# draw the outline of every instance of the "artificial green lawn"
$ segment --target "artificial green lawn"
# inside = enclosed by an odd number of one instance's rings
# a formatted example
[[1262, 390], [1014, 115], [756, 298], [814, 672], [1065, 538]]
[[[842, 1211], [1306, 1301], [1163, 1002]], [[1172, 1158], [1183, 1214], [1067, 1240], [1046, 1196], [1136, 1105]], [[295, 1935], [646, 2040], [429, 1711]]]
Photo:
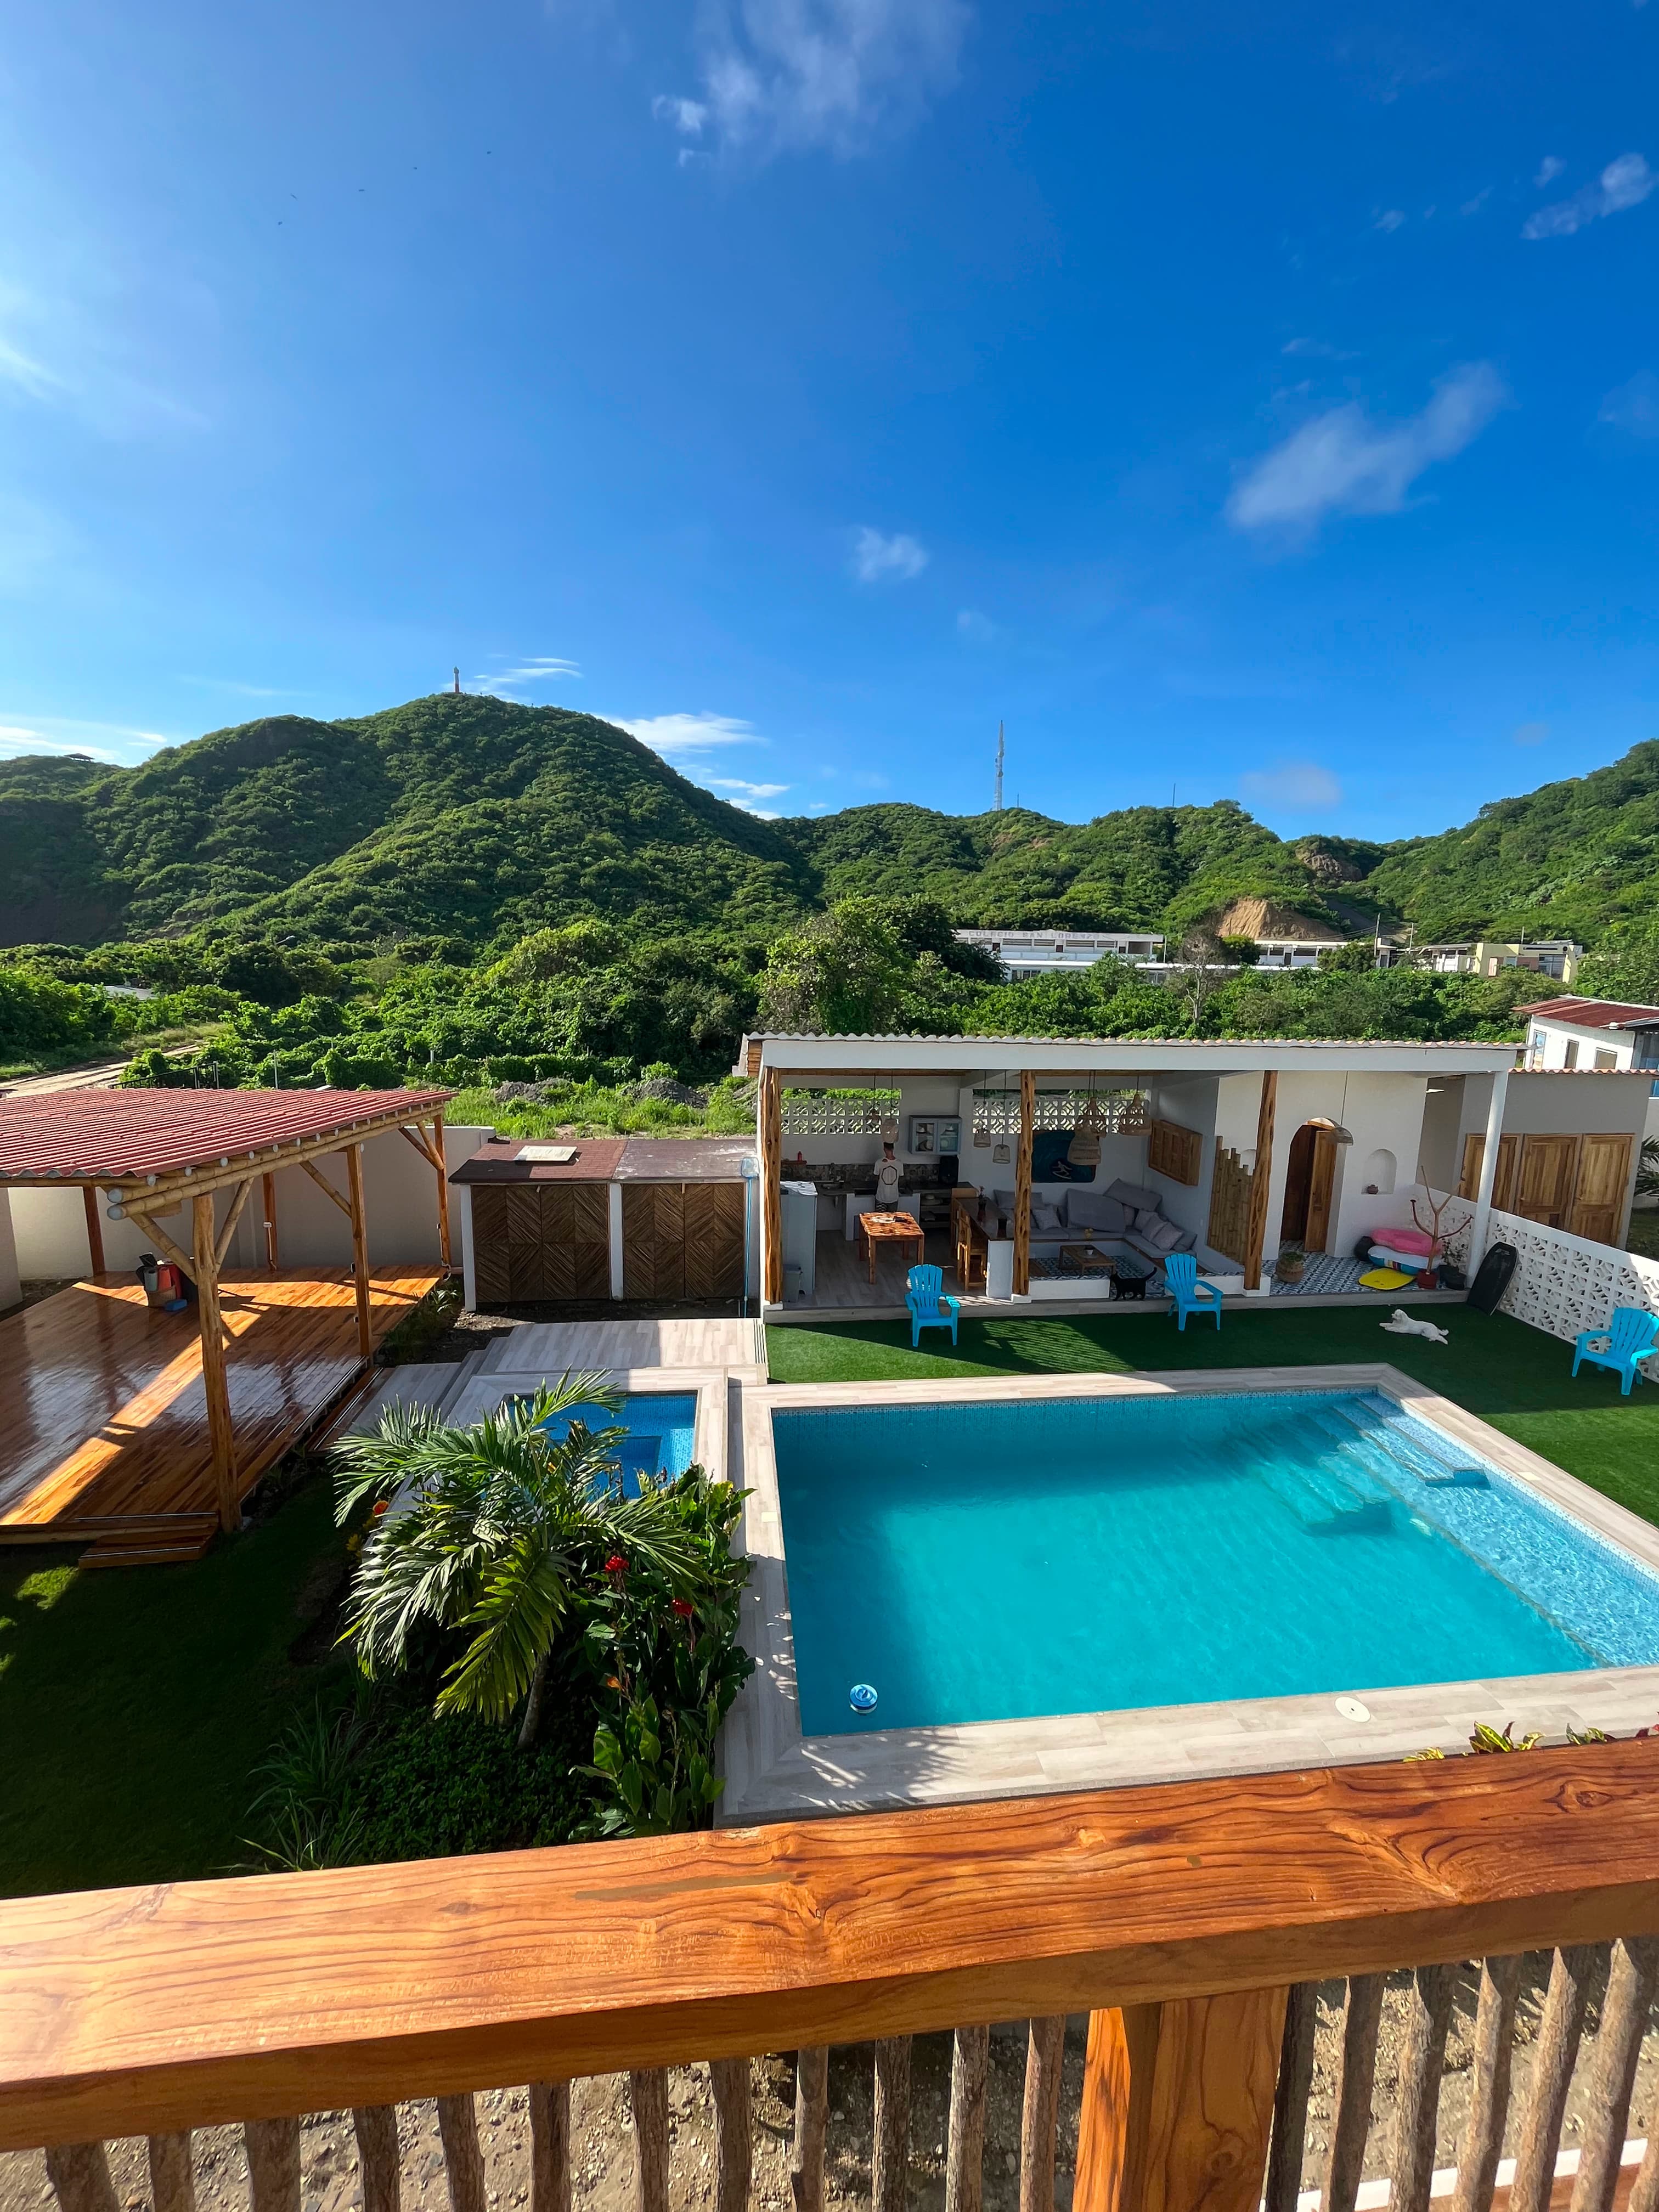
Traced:
[[1189, 1320], [1183, 1335], [1171, 1316], [1157, 1310], [1050, 1318], [963, 1319], [955, 1351], [944, 1332], [928, 1331], [913, 1352], [907, 1322], [859, 1322], [768, 1328], [771, 1380], [784, 1382], [1144, 1370], [1237, 1368], [1386, 1359], [1611, 1498], [1659, 1524], [1659, 1386], [1639, 1384], [1623, 1400], [1616, 1376], [1588, 1367], [1572, 1380], [1571, 1346], [1501, 1315], [1490, 1317], [1461, 1306], [1423, 1306], [1413, 1310], [1448, 1329], [1448, 1345], [1382, 1332], [1377, 1308], [1285, 1308], [1286, 1301], [1265, 1311], [1225, 1314], [1218, 1333], [1212, 1322]]
[[321, 1663], [296, 1664], [289, 1650], [325, 1606], [345, 1557], [326, 1481], [314, 1479], [260, 1526], [216, 1542], [204, 1559], [187, 1565], [77, 1572], [70, 1552], [0, 1548], [0, 1893], [15, 1894], [209, 1875], [245, 1864], [251, 1771], [270, 1748], [289, 1713], [343, 1676], [344, 1662], [325, 1654]]

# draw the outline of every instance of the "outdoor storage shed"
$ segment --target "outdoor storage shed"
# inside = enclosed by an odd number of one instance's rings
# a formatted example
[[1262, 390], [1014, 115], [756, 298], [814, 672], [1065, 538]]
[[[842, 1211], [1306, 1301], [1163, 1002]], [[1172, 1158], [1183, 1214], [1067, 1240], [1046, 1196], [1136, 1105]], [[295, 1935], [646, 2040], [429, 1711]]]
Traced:
[[493, 1139], [461, 1166], [453, 1179], [460, 1192], [467, 1301], [470, 1305], [612, 1301], [726, 1303], [744, 1295], [745, 1257], [754, 1242], [748, 1220], [750, 1147], [740, 1139], [612, 1139], [554, 1140]]

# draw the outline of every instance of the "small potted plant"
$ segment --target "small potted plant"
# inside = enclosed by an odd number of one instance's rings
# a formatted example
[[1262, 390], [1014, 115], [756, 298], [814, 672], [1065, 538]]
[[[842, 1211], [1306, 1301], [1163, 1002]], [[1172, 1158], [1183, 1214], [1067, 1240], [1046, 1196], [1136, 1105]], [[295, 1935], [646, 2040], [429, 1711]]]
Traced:
[[1304, 1248], [1299, 1241], [1290, 1241], [1280, 1247], [1274, 1270], [1277, 1279], [1287, 1284], [1295, 1284], [1302, 1279], [1305, 1270], [1306, 1258]]

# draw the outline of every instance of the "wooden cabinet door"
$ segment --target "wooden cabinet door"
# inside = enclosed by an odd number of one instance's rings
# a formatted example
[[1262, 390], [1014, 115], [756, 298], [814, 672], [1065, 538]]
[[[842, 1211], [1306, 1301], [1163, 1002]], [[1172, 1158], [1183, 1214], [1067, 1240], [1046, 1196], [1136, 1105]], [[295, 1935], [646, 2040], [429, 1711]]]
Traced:
[[724, 1301], [741, 1297], [743, 1289], [744, 1236], [745, 1186], [742, 1184], [705, 1182], [684, 1187], [684, 1294], [687, 1297]]
[[623, 1184], [624, 1296], [629, 1299], [668, 1300], [684, 1297], [684, 1188], [678, 1184], [640, 1182]]
[[1566, 1134], [1530, 1134], [1522, 1140], [1518, 1190], [1514, 1210], [1524, 1218], [1556, 1228], [1565, 1228], [1571, 1209], [1580, 1139]]
[[[1498, 1159], [1492, 1200], [1493, 1206], [1504, 1212], [1516, 1212], [1517, 1172], [1522, 1139], [1514, 1135], [1502, 1135], [1499, 1139]], [[1485, 1146], [1484, 1135], [1476, 1132], [1465, 1137], [1462, 1164], [1456, 1195], [1473, 1202], [1477, 1196]]]
[[1577, 1177], [1567, 1226], [1571, 1233], [1602, 1243], [1615, 1244], [1623, 1229], [1625, 1201], [1633, 1139], [1628, 1133], [1586, 1134], [1580, 1139]]
[[507, 1189], [502, 1187], [473, 1186], [471, 1193], [472, 1245], [477, 1300], [480, 1305], [505, 1303], [510, 1297], [507, 1223]]
[[594, 1182], [540, 1185], [542, 1297], [550, 1301], [605, 1300], [611, 1296], [609, 1234], [609, 1186]]

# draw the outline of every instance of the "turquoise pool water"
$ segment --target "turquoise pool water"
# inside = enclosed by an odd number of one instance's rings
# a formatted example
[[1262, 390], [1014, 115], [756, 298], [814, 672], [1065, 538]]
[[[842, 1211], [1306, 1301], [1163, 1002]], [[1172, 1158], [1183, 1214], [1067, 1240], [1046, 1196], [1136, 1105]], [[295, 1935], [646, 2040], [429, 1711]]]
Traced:
[[625, 1496], [638, 1497], [641, 1474], [668, 1479], [682, 1474], [692, 1461], [696, 1400], [694, 1394], [627, 1394], [618, 1413], [591, 1403], [578, 1405], [545, 1425], [550, 1435], [562, 1441], [573, 1421], [580, 1419], [591, 1431], [617, 1425], [628, 1431], [617, 1452]]
[[[778, 1412], [773, 1416], [803, 1729], [808, 1735], [1369, 1688], [1659, 1662], [1659, 1577], [1376, 1395], [1267, 1394]], [[848, 1692], [858, 1682], [877, 1688], [875, 1712], [855, 1716]]]

